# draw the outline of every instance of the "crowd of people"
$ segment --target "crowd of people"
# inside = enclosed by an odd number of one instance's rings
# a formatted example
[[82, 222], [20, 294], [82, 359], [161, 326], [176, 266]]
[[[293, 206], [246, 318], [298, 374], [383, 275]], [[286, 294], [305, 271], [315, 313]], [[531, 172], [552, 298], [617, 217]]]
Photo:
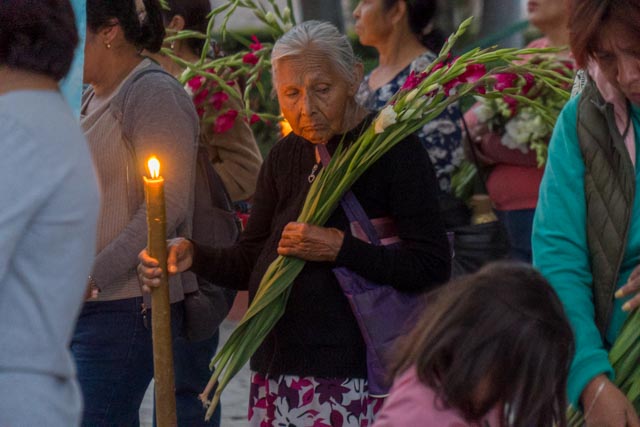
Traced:
[[[437, 29], [435, 0], [360, 0], [353, 13], [359, 42], [378, 51], [378, 64], [367, 75], [348, 38], [330, 23], [305, 20], [277, 39], [271, 52], [272, 84], [282, 114], [293, 129], [262, 158], [248, 122], [234, 115], [229, 127], [212, 126], [212, 116], [242, 108], [213, 82], [195, 76], [183, 86], [177, 79], [188, 64], [217, 51], [205, 52], [203, 39], [164, 39], [180, 30], [206, 31], [209, 0], [167, 0], [168, 11], [156, 0], [87, 0], [83, 100], [78, 123], [60, 93], [58, 83], [68, 73], [78, 40], [74, 12], [68, 0], [21, 0], [0, 4], [0, 170], [7, 183], [0, 188], [0, 426], [138, 426], [140, 405], [153, 376], [150, 294], [169, 275], [178, 426], [220, 426], [220, 410], [207, 422], [199, 397], [209, 377], [209, 362], [218, 347], [217, 327], [237, 291], [248, 291], [252, 300], [271, 262], [281, 255], [307, 261], [292, 285], [283, 314], [252, 357], [246, 422], [251, 426], [567, 426], [567, 405], [583, 410], [586, 426], [640, 426], [637, 410], [616, 384], [608, 353], [629, 314], [640, 305], [640, 229], [633, 219], [640, 208], [636, 168], [640, 127], [640, 0], [530, 0], [530, 20], [545, 35], [531, 47], [559, 47], [555, 55], [580, 67], [586, 78], [578, 93], [563, 107], [550, 140], [546, 165], [540, 166], [534, 154], [505, 146], [496, 130], [479, 124], [474, 106], [464, 116], [471, 134], [467, 135], [458, 102], [387, 152], [359, 178], [323, 226], [296, 222], [311, 186], [339, 144], [351, 145], [409, 76], [431, 64], [444, 40]], [[487, 189], [513, 249], [510, 257], [450, 281], [452, 253], [440, 201], [451, 194], [451, 176], [464, 159], [465, 143], [488, 172]], [[334, 270], [341, 268], [421, 300], [411, 331], [396, 341], [386, 369], [391, 388], [387, 396], [369, 392], [368, 340]], [[192, 238], [197, 158], [203, 152], [231, 202], [252, 206], [249, 220], [236, 243], [212, 245]], [[146, 205], [141, 181], [150, 154], [170, 160], [162, 163], [165, 180], [168, 272], [147, 251]], [[206, 294], [219, 309], [206, 336], [193, 339], [185, 319], [187, 302], [205, 284], [216, 292]], [[385, 223], [398, 244], [380, 246], [362, 238], [343, 206], [356, 204], [373, 223]], [[226, 82], [241, 94], [242, 80]], [[179, 62], [159, 52], [164, 45]]]

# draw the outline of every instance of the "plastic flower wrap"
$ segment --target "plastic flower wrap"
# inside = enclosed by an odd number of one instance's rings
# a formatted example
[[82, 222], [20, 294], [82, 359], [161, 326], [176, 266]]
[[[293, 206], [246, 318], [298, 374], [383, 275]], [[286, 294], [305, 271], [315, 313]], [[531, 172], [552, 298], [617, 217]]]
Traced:
[[[496, 73], [531, 74], [539, 85], [547, 85], [568, 97], [568, 93], [563, 88], [566, 82], [559, 73], [537, 64], [522, 64], [523, 56], [550, 51], [535, 49], [475, 49], [453, 59], [449, 52], [456, 41], [471, 23], [470, 18], [462, 23], [457, 32], [449, 38], [437, 59], [423, 71], [411, 74], [402, 88], [375, 117], [372, 124], [354, 142], [347, 146], [339, 145], [330, 162], [320, 173], [312, 184], [297, 221], [322, 226], [334, 211], [343, 195], [367, 169], [396, 144], [402, 141], [439, 115], [450, 105], [471, 94], [496, 98], [502, 97], [503, 93], [495, 89]], [[209, 405], [207, 417], [211, 416], [224, 389], [231, 379], [251, 357], [283, 314], [293, 282], [306, 263], [299, 258], [278, 256], [268, 269], [248, 310], [228, 340], [212, 360], [213, 376], [200, 398]], [[553, 114], [532, 100], [523, 98], [543, 119], [553, 120]], [[485, 64], [498, 62], [507, 64], [487, 72]], [[211, 402], [208, 397], [217, 383], [217, 387]]]
[[[518, 150], [525, 154], [532, 150], [536, 153], [538, 164], [541, 168], [546, 160], [548, 143], [557, 117], [568, 98], [568, 93], [574, 77], [573, 62], [550, 57], [537, 56], [522, 64], [524, 67], [533, 65], [545, 69], [551, 70], [562, 76], [564, 84], [561, 91], [540, 81], [533, 75], [529, 73], [520, 74], [516, 73], [498, 73], [494, 75], [493, 91], [501, 93], [501, 97], [476, 97], [478, 102], [473, 108], [479, 123], [487, 126], [490, 131], [501, 135], [501, 143], [508, 148]], [[533, 107], [530, 101], [535, 101], [537, 106]], [[544, 113], [540, 108], [544, 107]]]

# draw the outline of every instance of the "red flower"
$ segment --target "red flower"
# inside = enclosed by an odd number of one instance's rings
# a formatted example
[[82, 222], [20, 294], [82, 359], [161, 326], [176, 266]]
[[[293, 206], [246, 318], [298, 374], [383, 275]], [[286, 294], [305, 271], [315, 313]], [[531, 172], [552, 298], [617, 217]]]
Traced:
[[203, 104], [207, 98], [209, 94], [209, 90], [206, 88], [204, 88], [197, 92], [196, 91], [193, 100], [193, 101], [196, 106], [199, 106]]
[[416, 87], [426, 78], [427, 74], [423, 72], [417, 73], [412, 70], [402, 86], [400, 90], [410, 90]]
[[517, 112], [517, 107], [518, 103], [517, 100], [507, 95], [506, 95], [502, 98], [509, 107], [511, 114], [512, 118]]
[[220, 92], [216, 92], [212, 95], [211, 100], [213, 106], [216, 110], [220, 110], [221, 109], [223, 104], [229, 99], [229, 96], [226, 92], [222, 91], [218, 91]]
[[238, 115], [238, 111], [232, 109], [217, 117], [214, 123], [214, 133], [222, 133], [226, 132], [232, 128], [234, 124], [235, 120]]
[[248, 53], [247, 53], [243, 56], [242, 61], [244, 63], [254, 65], [258, 63], [259, 59], [254, 53], [250, 52]]
[[196, 76], [188, 80], [187, 85], [191, 90], [195, 94], [202, 86], [206, 80], [205, 77], [201, 76]]
[[460, 75], [459, 78], [462, 82], [469, 83], [473, 83], [477, 81], [483, 77], [487, 72], [486, 68], [484, 64], [469, 64], [463, 74]]
[[526, 96], [531, 89], [532, 89], [535, 84], [535, 79], [533, 75], [529, 73], [525, 73], [523, 77], [524, 77], [525, 83], [523, 87], [522, 88], [522, 94]]
[[259, 50], [262, 49], [262, 46], [256, 35], [252, 35], [251, 38], [252, 39], [254, 43], [251, 43], [249, 46], [252, 51], [254, 51], [254, 52]]
[[518, 77], [516, 74], [510, 73], [499, 73], [495, 75], [496, 81], [494, 85], [494, 89], [498, 91], [502, 91], [506, 89], [514, 87]]
[[255, 113], [250, 117], [249, 124], [252, 125], [260, 121], [261, 120], [259, 116]]

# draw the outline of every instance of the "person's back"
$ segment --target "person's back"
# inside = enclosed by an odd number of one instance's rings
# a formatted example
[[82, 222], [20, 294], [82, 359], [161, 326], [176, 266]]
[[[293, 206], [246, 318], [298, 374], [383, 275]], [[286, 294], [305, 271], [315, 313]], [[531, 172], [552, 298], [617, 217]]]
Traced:
[[[0, 149], [0, 168], [3, 184], [0, 188], [0, 352], [0, 426], [73, 425], [79, 422], [82, 401], [69, 348], [72, 331], [83, 301], [95, 249], [95, 233], [99, 202], [97, 183], [84, 137], [71, 111], [58, 90], [56, 82], [60, 75], [48, 75], [47, 70], [55, 60], [50, 62], [38, 52], [37, 70], [20, 68], [22, 64], [11, 64], [12, 59], [0, 57], [0, 64], [10, 64], [0, 69], [0, 100], [0, 127], [3, 131]], [[42, 42], [48, 42], [53, 56], [61, 44], [67, 45], [66, 55], [70, 64], [75, 43], [67, 33], [74, 29], [72, 8], [67, 1], [60, 1], [42, 14], [52, 13], [61, 27], [68, 23], [70, 28], [54, 28], [61, 37], [69, 37], [68, 43], [44, 38], [55, 24], [44, 24], [35, 17], [31, 27], [25, 26], [22, 32], [39, 26]], [[0, 5], [0, 16], [5, 23], [8, 11]], [[5, 40], [0, 37], [0, 51]]]

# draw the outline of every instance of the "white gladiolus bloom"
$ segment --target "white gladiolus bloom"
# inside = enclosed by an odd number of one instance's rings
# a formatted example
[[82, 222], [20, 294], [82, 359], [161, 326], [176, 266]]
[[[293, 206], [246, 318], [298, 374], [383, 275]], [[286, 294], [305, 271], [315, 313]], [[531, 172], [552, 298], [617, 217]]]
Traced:
[[392, 105], [388, 105], [382, 110], [380, 112], [378, 116], [374, 122], [374, 130], [375, 134], [382, 133], [389, 126], [396, 123], [397, 119], [397, 114], [394, 110]]

